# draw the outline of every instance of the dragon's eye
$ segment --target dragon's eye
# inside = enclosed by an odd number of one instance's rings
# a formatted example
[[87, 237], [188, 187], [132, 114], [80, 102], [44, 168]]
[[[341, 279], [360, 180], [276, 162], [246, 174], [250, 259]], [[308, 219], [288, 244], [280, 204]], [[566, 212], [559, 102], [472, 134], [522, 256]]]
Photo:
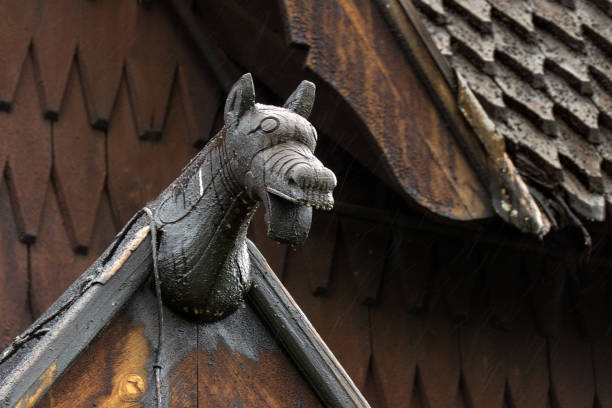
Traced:
[[278, 119], [274, 117], [265, 117], [261, 122], [259, 126], [260, 129], [267, 133], [273, 132], [274, 131], [278, 128], [280, 124]]

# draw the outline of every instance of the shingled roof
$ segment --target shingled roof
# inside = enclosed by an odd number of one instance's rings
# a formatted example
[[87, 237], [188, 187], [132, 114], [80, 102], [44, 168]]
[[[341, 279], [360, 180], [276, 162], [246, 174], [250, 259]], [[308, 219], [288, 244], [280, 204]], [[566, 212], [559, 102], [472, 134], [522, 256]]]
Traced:
[[606, 217], [606, 206], [612, 203], [612, 4], [610, 0], [568, 0], [556, 2], [548, 0], [414, 0], [414, 4], [444, 63], [448, 63], [465, 81], [494, 124], [496, 134], [503, 136], [507, 152], [541, 209], [553, 226], [579, 223], [577, 214], [581, 219], [603, 221]]

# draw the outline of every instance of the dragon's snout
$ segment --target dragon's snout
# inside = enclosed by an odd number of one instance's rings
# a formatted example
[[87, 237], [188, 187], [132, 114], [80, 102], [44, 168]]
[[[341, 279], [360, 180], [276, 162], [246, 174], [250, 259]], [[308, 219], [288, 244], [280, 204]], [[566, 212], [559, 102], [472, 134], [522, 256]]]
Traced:
[[264, 189], [255, 189], [265, 208], [268, 233], [269, 237], [278, 241], [294, 243], [301, 243], [307, 238], [312, 216], [312, 209], [331, 210], [335, 201], [332, 194], [337, 182], [334, 173], [328, 169], [306, 148], [293, 143], [275, 146], [261, 156], [263, 171], [259, 177], [255, 176], [254, 185], [261, 185]]
[[310, 206], [316, 209], [327, 210], [331, 210], [334, 203], [332, 192], [337, 183], [334, 173], [330, 170], [317, 163], [319, 165], [303, 164], [295, 167], [288, 173], [289, 183], [295, 186], [301, 190], [301, 194], [297, 194], [297, 204]]

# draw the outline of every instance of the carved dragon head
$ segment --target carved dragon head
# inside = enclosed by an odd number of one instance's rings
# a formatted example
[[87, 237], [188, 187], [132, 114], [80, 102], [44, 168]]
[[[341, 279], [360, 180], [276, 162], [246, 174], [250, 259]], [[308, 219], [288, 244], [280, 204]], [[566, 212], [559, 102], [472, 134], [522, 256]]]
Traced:
[[312, 208], [330, 210], [333, 205], [332, 192], [336, 185], [336, 178], [333, 172], [325, 167], [314, 155], [317, 138], [317, 132], [307, 119], [311, 111], [315, 94], [315, 85], [307, 80], [301, 83], [282, 107], [271, 106], [255, 103], [255, 93], [251, 74], [245, 74], [235, 84], [229, 94], [225, 106], [225, 146], [235, 161], [236, 177], [241, 178], [247, 193], [251, 199], [263, 202], [268, 236], [277, 241], [301, 244], [307, 237], [312, 219]]

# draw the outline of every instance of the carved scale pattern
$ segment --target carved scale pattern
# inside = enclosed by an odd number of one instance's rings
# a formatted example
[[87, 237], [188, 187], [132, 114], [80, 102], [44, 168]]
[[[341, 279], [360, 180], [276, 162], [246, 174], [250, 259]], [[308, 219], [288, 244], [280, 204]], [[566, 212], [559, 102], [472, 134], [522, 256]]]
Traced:
[[[578, 275], [553, 263], [541, 267], [536, 259], [477, 244], [478, 252], [467, 235], [447, 243], [405, 230], [403, 235], [365, 221], [358, 229], [351, 220], [340, 219], [336, 214], [317, 216], [306, 247], [293, 248], [266, 241], [259, 212], [250, 233], [323, 337], [375, 407], [535, 407], [591, 407], [595, 399], [602, 406], [612, 406], [612, 386], [609, 305], [607, 269], [599, 265], [584, 265]], [[191, 146], [211, 136], [222, 96], [212, 76], [196, 64], [194, 55], [173, 26], [161, 40], [174, 45], [177, 64], [167, 73], [147, 73], [152, 89], [133, 91], [144, 82], [131, 82], [140, 69], [150, 69], [149, 64], [133, 63], [131, 75], [121, 75], [127, 57], [146, 45], [140, 37], [135, 48], [117, 43], [132, 43], [135, 20], [163, 17], [124, 1], [86, 2], [65, 0], [62, 6], [44, 7], [41, 16], [20, 2], [2, 7], [5, 20], [28, 28], [20, 31], [6, 26], [0, 39], [0, 134], [20, 130], [28, 139], [26, 147], [20, 138], [0, 137], [0, 167], [4, 170], [0, 186], [0, 328], [0, 344], [5, 345], [34, 319], [104, 249], [120, 225], [168, 184], [197, 150]], [[343, 182], [338, 188], [338, 200], [374, 205], [354, 199], [363, 185], [375, 185], [379, 182], [339, 152], [327, 163]], [[73, 14], [85, 2], [88, 10], [69, 23], [51, 24]], [[121, 24], [104, 17], [106, 4], [112, 12], [121, 9]], [[105, 72], [93, 85], [85, 77], [87, 68]], [[104, 44], [92, 44], [96, 29], [105, 33]], [[569, 317], [578, 315], [581, 331]], [[150, 122], [149, 140], [141, 139]], [[564, 392], [577, 383], [576, 393]], [[141, 60], [151, 61], [156, 55], [145, 55]], [[570, 355], [579, 349], [583, 359]], [[449, 262], [439, 262], [441, 252]], [[90, 178], [82, 174], [107, 175]], [[139, 97], [154, 94], [168, 97]], [[44, 41], [53, 37], [63, 41]]]

